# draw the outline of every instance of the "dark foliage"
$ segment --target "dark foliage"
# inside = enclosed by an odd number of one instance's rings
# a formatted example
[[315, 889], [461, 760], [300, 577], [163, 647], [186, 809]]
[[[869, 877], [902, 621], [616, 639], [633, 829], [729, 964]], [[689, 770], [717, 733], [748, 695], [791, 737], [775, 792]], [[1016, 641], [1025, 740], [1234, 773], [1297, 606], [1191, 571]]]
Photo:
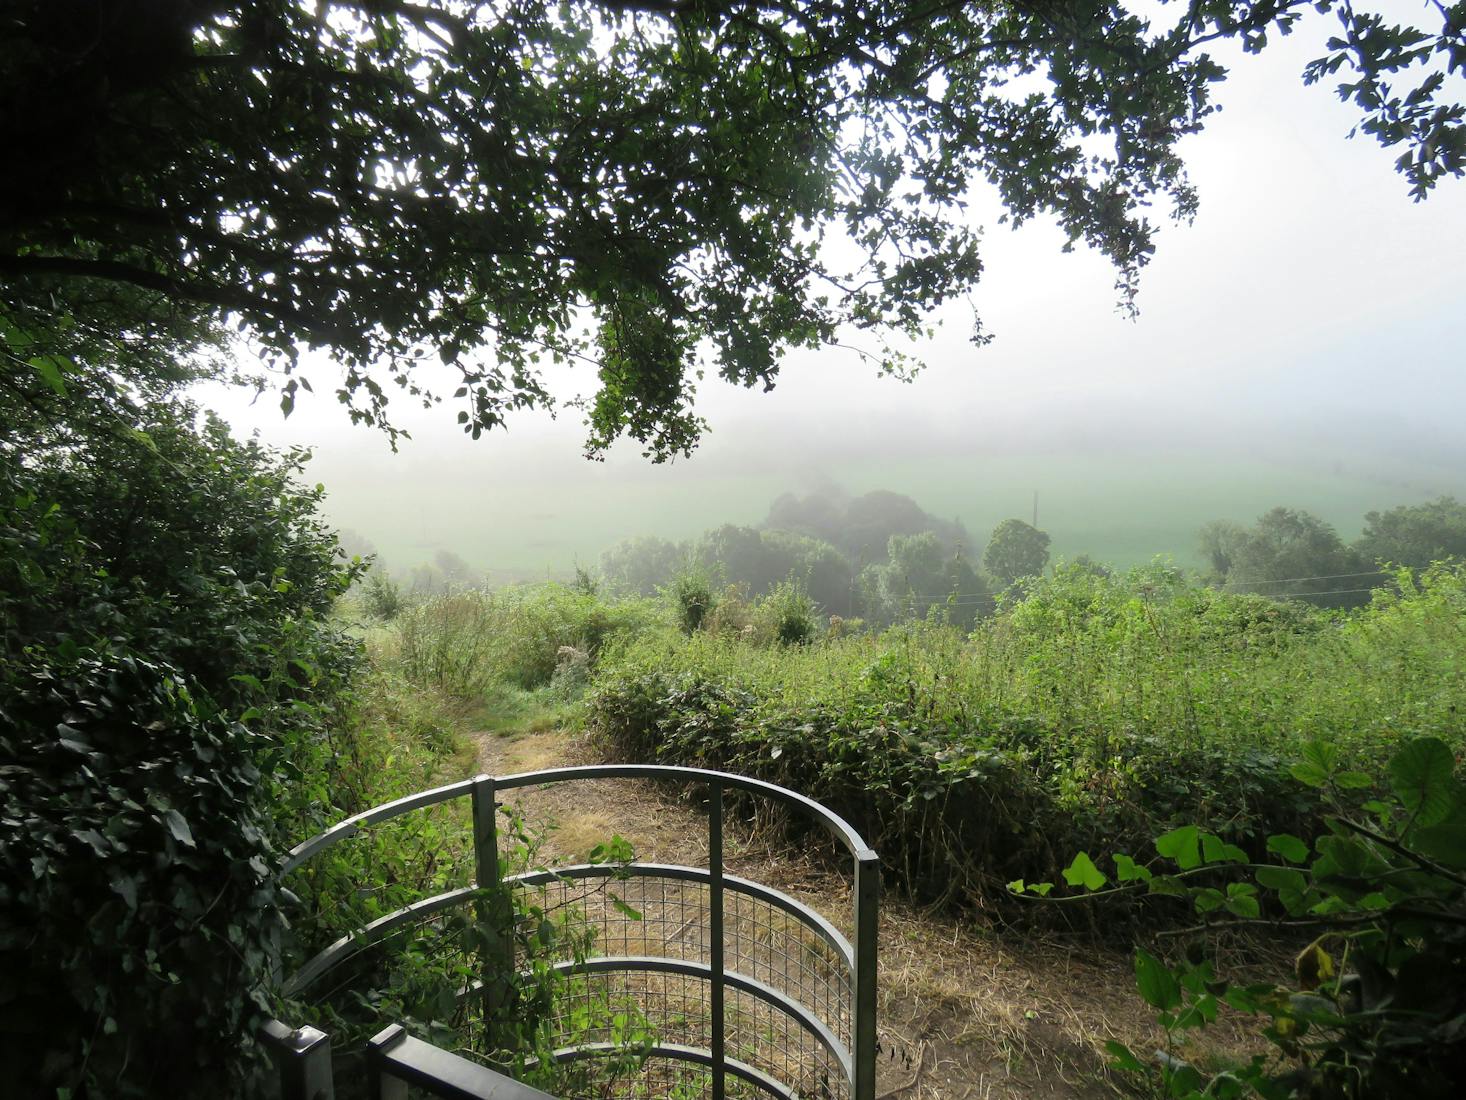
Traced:
[[323, 811], [289, 777], [319, 770], [322, 733], [356, 650], [319, 618], [354, 576], [314, 514], [320, 494], [292, 486], [302, 458], [232, 441], [217, 422], [195, 429], [190, 413], [111, 406], [93, 422], [51, 394], [61, 433], [52, 446], [0, 447], [0, 780], [0, 1052], [16, 1095], [182, 1096], [231, 1087], [243, 1071], [246, 1036], [285, 928], [282, 896], [272, 877], [279, 835]]

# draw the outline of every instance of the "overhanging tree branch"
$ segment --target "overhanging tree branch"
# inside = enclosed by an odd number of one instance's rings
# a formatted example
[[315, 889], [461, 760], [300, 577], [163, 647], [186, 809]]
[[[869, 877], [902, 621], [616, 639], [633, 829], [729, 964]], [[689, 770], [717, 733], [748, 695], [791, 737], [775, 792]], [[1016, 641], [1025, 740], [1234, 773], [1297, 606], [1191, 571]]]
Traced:
[[17, 256], [0, 256], [0, 274], [92, 279], [119, 282], [161, 293], [170, 298], [216, 306], [246, 314], [289, 322], [324, 340], [355, 343], [359, 334], [306, 311], [237, 288], [200, 283], [176, 278], [119, 261], [35, 255]]

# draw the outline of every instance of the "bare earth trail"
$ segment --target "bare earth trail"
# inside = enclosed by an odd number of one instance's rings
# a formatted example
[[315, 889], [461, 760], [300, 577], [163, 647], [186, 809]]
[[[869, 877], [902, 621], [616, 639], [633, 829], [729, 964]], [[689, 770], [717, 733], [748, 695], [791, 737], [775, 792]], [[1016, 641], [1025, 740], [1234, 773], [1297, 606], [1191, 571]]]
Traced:
[[[1129, 957], [1027, 942], [1013, 945], [981, 927], [913, 909], [892, 896], [882, 901], [880, 988], [881, 1067], [877, 1094], [884, 1100], [1001, 1100], [1111, 1097], [1119, 1091], [1102, 1076], [1104, 1041], [1116, 1037], [1143, 1050], [1155, 1044], [1156, 1028], [1135, 993]], [[549, 830], [542, 855], [546, 861], [582, 860], [592, 846], [619, 833], [634, 845], [638, 860], [698, 864], [706, 859], [706, 819], [695, 808], [642, 782], [612, 780], [516, 791], [507, 799], [533, 828]], [[848, 885], [794, 846], [731, 834], [725, 838], [725, 861], [729, 871], [773, 886], [813, 906], [838, 925], [847, 926]], [[475, 734], [482, 771], [499, 774], [605, 761], [572, 734], [559, 729], [534, 732], [482, 732]]]

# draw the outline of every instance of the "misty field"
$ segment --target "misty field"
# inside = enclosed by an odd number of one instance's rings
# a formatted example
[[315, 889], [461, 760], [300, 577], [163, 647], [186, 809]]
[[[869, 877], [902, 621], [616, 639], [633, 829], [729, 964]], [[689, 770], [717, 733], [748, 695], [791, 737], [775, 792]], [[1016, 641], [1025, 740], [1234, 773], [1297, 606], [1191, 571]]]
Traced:
[[[498, 477], [495, 464], [431, 453], [414, 465], [323, 451], [311, 471], [328, 486], [330, 519], [366, 538], [394, 571], [402, 574], [446, 548], [502, 581], [569, 577], [575, 563], [590, 564], [618, 541], [647, 533], [678, 541], [722, 522], [757, 524], [778, 493], [816, 490], [826, 475], [853, 494], [886, 488], [914, 496], [930, 512], [946, 520], [960, 519], [975, 536], [969, 552], [979, 552], [986, 533], [1008, 515], [1031, 519], [1034, 492], [1039, 494], [1039, 526], [1052, 534], [1055, 557], [1086, 555], [1127, 568], [1167, 553], [1183, 564], [1197, 564], [1196, 528], [1217, 517], [1245, 521], [1280, 501], [1309, 509], [1352, 538], [1365, 511], [1449, 492], [1466, 496], [1458, 465], [1401, 464], [1383, 451], [1335, 470], [1332, 459], [1285, 457], [1263, 460], [1238, 450], [1090, 451], [1060, 442], [1035, 451], [923, 453], [911, 440], [862, 439], [861, 446], [790, 455], [786, 447], [772, 464], [750, 438], [728, 440], [722, 453], [699, 457], [698, 463], [660, 469], [657, 478], [614, 458], [589, 470], [525, 444], [502, 444], [515, 477]], [[790, 478], [794, 468], [814, 472], [804, 486]]]

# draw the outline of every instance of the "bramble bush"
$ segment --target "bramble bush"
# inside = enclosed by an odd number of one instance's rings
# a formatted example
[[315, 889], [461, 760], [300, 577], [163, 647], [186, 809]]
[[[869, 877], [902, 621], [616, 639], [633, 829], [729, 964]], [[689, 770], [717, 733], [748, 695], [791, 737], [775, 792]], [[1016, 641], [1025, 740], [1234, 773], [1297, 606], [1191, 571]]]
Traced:
[[622, 757], [724, 767], [792, 786], [851, 816], [882, 850], [894, 875], [923, 897], [954, 895], [1012, 910], [1002, 885], [1012, 879], [1053, 880], [1076, 848], [1139, 846], [1166, 829], [1190, 821], [1256, 857], [1271, 833], [1312, 834], [1322, 823], [1323, 803], [1294, 785], [1286, 766], [1305, 740], [1327, 740], [1355, 767], [1378, 768], [1403, 736], [1435, 735], [1459, 745], [1466, 686], [1458, 671], [1466, 662], [1466, 572], [1455, 566], [1401, 574], [1364, 609], [1344, 615], [1197, 587], [1176, 570], [1160, 564], [1117, 577], [1074, 567], [1026, 584], [1023, 596], [968, 635], [936, 624], [909, 623], [879, 636], [833, 637], [816, 646], [770, 649], [733, 637], [648, 635], [611, 651], [593, 681], [585, 712], [588, 729]]
[[[1290, 772], [1301, 785], [1324, 796], [1330, 809], [1311, 843], [1287, 832], [1268, 836], [1262, 860], [1191, 824], [1156, 837], [1153, 860], [1117, 853], [1098, 862], [1082, 851], [1062, 873], [1067, 884], [1092, 900], [1130, 895], [1158, 899], [1198, 920], [1186, 950], [1169, 963], [1141, 948], [1134, 957], [1137, 987], [1166, 1033], [1166, 1047], [1147, 1060], [1117, 1041], [1109, 1044], [1117, 1068], [1147, 1080], [1170, 1100], [1259, 1097], [1269, 1100], [1428, 1100], [1458, 1096], [1466, 1065], [1466, 787], [1457, 776], [1457, 757], [1443, 741], [1429, 737], [1406, 741], [1390, 759], [1384, 781], [1347, 767], [1333, 745], [1309, 742]], [[1220, 971], [1207, 950], [1207, 934], [1240, 928], [1310, 940], [1297, 956], [1293, 982], [1236, 982]], [[1204, 1069], [1180, 1056], [1184, 1036], [1215, 1021], [1224, 1007], [1257, 1019], [1270, 1051], [1238, 1065]], [[1052, 898], [1052, 884], [1018, 882], [1010, 889]]]

